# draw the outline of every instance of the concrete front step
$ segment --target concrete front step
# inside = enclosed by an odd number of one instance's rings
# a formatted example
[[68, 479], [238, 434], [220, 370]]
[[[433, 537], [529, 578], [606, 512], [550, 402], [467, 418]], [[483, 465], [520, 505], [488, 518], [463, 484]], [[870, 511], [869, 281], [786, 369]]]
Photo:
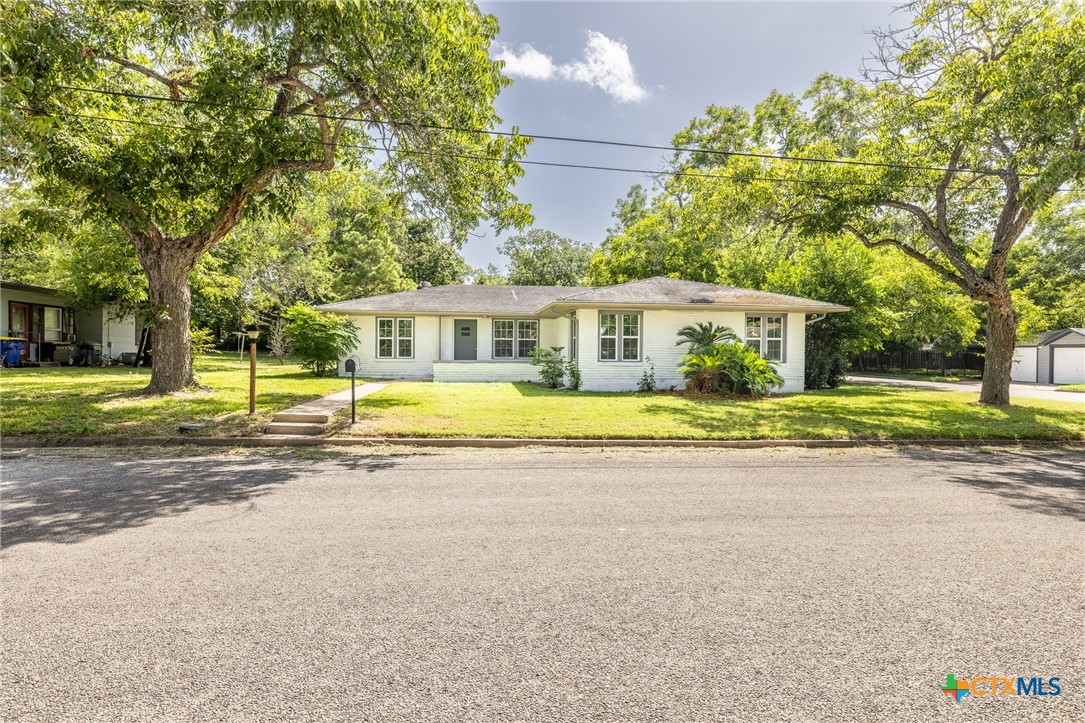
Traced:
[[286, 411], [275, 414], [273, 422], [315, 424], [326, 425], [330, 419], [330, 415], [325, 413], [317, 413], [295, 412]]
[[274, 421], [265, 426], [265, 434], [274, 435], [306, 435], [310, 436], [322, 434], [325, 430], [325, 424], [282, 422]]

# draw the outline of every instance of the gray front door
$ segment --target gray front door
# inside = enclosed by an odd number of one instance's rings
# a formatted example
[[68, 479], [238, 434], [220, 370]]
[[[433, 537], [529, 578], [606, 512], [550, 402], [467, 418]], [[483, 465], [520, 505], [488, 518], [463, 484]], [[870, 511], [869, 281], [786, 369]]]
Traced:
[[455, 319], [454, 324], [455, 343], [454, 350], [454, 360], [477, 360], [477, 320], [471, 319]]

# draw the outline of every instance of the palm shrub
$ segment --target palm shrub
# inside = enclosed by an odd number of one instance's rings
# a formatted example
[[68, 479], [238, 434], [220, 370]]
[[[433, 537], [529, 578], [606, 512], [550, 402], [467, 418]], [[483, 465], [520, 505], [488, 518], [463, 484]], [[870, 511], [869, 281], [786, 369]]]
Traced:
[[302, 361], [302, 367], [311, 370], [315, 376], [323, 376], [327, 371], [336, 367], [339, 359], [348, 356], [358, 345], [357, 329], [351, 319], [321, 312], [299, 302], [281, 315], [287, 322], [286, 333], [292, 350]]
[[742, 342], [736, 340], [717, 344], [686, 355], [679, 370], [686, 380], [686, 388], [692, 391], [706, 393], [728, 393], [744, 396], [762, 397], [774, 387], [783, 383], [773, 363], [764, 359], [754, 350]]
[[709, 350], [716, 345], [737, 340], [735, 333], [730, 327], [723, 325], [716, 325], [710, 322], [700, 322], [681, 328], [677, 333], [679, 339], [675, 346], [690, 344], [689, 353], [701, 353]]

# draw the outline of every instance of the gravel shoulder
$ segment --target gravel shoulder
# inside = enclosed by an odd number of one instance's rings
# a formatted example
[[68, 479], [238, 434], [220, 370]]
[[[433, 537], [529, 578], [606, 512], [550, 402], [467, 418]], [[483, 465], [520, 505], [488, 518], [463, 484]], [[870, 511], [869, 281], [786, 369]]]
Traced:
[[[3, 460], [0, 717], [11, 721], [278, 720], [717, 720], [1068, 721], [1085, 719], [1085, 452], [1069, 450], [655, 450], [255, 451], [134, 454], [132, 450], [36, 451]], [[949, 672], [958, 676], [1060, 676], [1064, 693], [1057, 698], [968, 698], [956, 705], [937, 690]]]

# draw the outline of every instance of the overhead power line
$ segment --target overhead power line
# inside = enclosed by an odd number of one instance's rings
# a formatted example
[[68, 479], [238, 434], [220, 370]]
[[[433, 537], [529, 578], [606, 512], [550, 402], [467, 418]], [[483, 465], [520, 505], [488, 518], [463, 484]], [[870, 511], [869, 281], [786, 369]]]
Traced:
[[[842, 158], [822, 158], [672, 146], [611, 140], [469, 128], [402, 121], [371, 121], [351, 116], [303, 112], [289, 116], [320, 118], [330, 120], [377, 124], [394, 127], [412, 125], [431, 130], [466, 133], [511, 138], [528, 138], [534, 140], [560, 142], [663, 151], [692, 154], [696, 153], [726, 157], [742, 157], [791, 162], [858, 166], [905, 170], [913, 170], [945, 173], [951, 171], [960, 174], [972, 174], [997, 176], [1001, 173], [995, 170], [966, 168], [951, 169], [947, 167], [922, 165], [903, 164]], [[272, 113], [274, 109], [248, 105], [111, 90], [88, 88], [77, 86], [59, 86], [68, 91], [123, 97], [141, 100], [147, 100]]]
[[[537, 166], [628, 173], [642, 175], [660, 175], [672, 177], [688, 177], [721, 180], [748, 181], [760, 181], [776, 183], [792, 183], [831, 186], [856, 186], [900, 190], [932, 190], [937, 184], [921, 185], [909, 185], [834, 179], [814, 179], [753, 175], [720, 174], [688, 171], [651, 170], [623, 167], [563, 162], [497, 158], [472, 154], [393, 148], [380, 148], [344, 143], [328, 143], [315, 139], [303, 139], [295, 141], [310, 145], [325, 147], [329, 146], [367, 151], [382, 151], [390, 154], [413, 155]], [[185, 126], [156, 122], [77, 113], [56, 112], [44, 114], [50, 117], [68, 117], [131, 125], [165, 128], [209, 135], [210, 132]], [[249, 136], [243, 133], [234, 131], [213, 131], [240, 138]], [[959, 186], [948, 190], [962, 190]]]

